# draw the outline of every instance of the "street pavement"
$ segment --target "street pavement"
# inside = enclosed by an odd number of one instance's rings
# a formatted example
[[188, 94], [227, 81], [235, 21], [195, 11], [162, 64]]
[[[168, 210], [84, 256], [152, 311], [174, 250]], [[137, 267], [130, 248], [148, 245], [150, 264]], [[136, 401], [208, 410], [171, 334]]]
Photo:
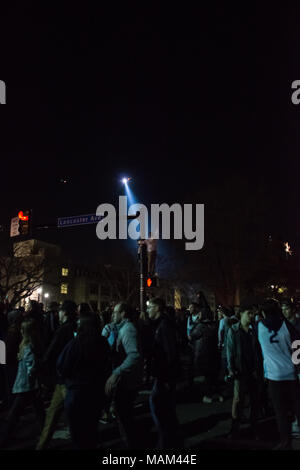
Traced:
[[[249, 433], [248, 424], [243, 424], [239, 439], [233, 440], [228, 439], [227, 435], [230, 430], [230, 421], [231, 400], [230, 396], [225, 397], [223, 403], [219, 402], [217, 398], [210, 404], [202, 403], [201, 378], [197, 378], [192, 388], [183, 383], [178, 384], [177, 397], [177, 413], [180, 426], [180, 435], [183, 449], [208, 450], [271, 450], [278, 442], [278, 436], [276, 423], [274, 417], [259, 421], [258, 430], [259, 440], [254, 440]], [[138, 431], [139, 441], [136, 448], [143, 449], [154, 449], [156, 442], [156, 433], [149, 410], [149, 390], [144, 389], [139, 392], [135, 409], [135, 420]], [[33, 411], [29, 406], [21, 419], [6, 449], [11, 450], [27, 450], [35, 448], [39, 432], [35, 416]], [[108, 424], [99, 423], [99, 450], [119, 450], [124, 448], [116, 422], [114, 421]], [[49, 450], [68, 450], [72, 448], [68, 429], [63, 416], [58, 425], [57, 429], [49, 446]], [[7, 412], [1, 412], [0, 417], [0, 432], [3, 427]], [[293, 440], [293, 448], [300, 451], [300, 440]]]

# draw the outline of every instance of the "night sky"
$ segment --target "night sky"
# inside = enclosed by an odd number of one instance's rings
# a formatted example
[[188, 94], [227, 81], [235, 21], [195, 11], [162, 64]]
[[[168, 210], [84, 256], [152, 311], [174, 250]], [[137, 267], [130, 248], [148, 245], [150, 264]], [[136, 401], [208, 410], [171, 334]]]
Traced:
[[[277, 209], [272, 228], [282, 230], [282, 223], [293, 246], [297, 246], [299, 185], [297, 167], [300, 149], [300, 108], [291, 103], [291, 82], [300, 78], [300, 48], [297, 10], [230, 7], [224, 2], [218, 6], [193, 9], [188, 6], [163, 10], [161, 4], [152, 2], [145, 5], [115, 5], [110, 10], [91, 4], [67, 5], [56, 8], [31, 2], [11, 2], [10, 6], [2, 7], [0, 77], [7, 85], [7, 105], [1, 107], [1, 221], [5, 226], [20, 209], [30, 207], [34, 212], [35, 223], [54, 222], [57, 217], [93, 213], [101, 202], [115, 203], [123, 190], [119, 180], [124, 175], [133, 176], [132, 189], [140, 202], [182, 202], [193, 191], [214, 187], [216, 198], [223, 198], [219, 188], [222, 181], [230, 177], [246, 177], [256, 187], [258, 181], [262, 182]], [[53, 229], [42, 235], [44, 239], [61, 243], [65, 248], [88, 257], [88, 252], [107, 253], [108, 243], [100, 242], [95, 236], [95, 227], [80, 227], [59, 232]], [[116, 254], [116, 242], [109, 242]], [[66, 178], [67, 184], [60, 183], [61, 178]]]

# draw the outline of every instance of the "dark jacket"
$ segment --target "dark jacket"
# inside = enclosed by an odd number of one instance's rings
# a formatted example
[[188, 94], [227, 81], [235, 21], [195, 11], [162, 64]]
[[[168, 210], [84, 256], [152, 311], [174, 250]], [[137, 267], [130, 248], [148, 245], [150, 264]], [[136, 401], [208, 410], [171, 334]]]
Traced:
[[44, 322], [43, 334], [45, 347], [47, 348], [51, 342], [53, 338], [55, 333], [59, 327], [59, 320], [58, 313], [53, 311], [49, 311], [46, 316]]
[[[244, 376], [247, 372], [246, 368], [247, 360], [244, 356], [244, 346], [243, 342], [246, 334], [243, 330], [240, 322], [239, 322], [231, 326], [228, 331], [226, 348], [227, 356], [228, 370], [234, 373], [238, 376]], [[252, 355], [251, 359], [254, 371], [256, 371], [258, 378], [263, 378], [263, 360], [262, 353], [257, 334], [257, 327], [253, 325], [249, 329], [249, 333], [251, 336], [251, 347]]]
[[110, 349], [106, 339], [99, 335], [99, 340], [94, 344], [88, 354], [84, 354], [83, 347], [78, 338], [75, 338], [68, 342], [59, 356], [57, 363], [57, 372], [61, 379], [66, 385], [68, 389], [85, 389], [88, 387], [95, 387], [104, 395], [104, 389], [106, 381], [111, 373]]
[[42, 372], [44, 377], [47, 373], [50, 374], [54, 374], [55, 383], [62, 384], [61, 378], [59, 378], [56, 372], [56, 363], [59, 356], [62, 351], [66, 345], [70, 340], [74, 338], [74, 333], [76, 330], [76, 321], [68, 320], [59, 327], [54, 336], [52, 340], [43, 357], [42, 364]]
[[175, 321], [171, 320], [168, 316], [163, 314], [159, 319], [155, 321], [155, 331], [153, 339], [152, 356], [152, 361], [151, 366], [152, 376], [164, 382], [176, 382], [180, 375], [180, 360], [177, 342], [176, 339], [176, 328]]
[[204, 375], [211, 370], [212, 367], [216, 367], [218, 358], [218, 326], [217, 322], [212, 321], [208, 320], [203, 320], [196, 324], [192, 329], [190, 333], [192, 343], [194, 351], [194, 364], [199, 373]]

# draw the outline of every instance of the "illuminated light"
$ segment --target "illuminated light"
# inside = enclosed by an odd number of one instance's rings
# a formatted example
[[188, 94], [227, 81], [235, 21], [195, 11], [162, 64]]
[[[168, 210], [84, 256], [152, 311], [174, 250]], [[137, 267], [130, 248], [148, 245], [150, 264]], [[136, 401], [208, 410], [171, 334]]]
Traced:
[[279, 287], [278, 289], [278, 293], [282, 294], [283, 293], [288, 290], [287, 289], [286, 287]]
[[153, 279], [149, 278], [147, 280], [147, 285], [149, 288], [152, 284], [152, 280]]
[[45, 298], [47, 298], [49, 297], [49, 293], [45, 293], [44, 297], [45, 295]]
[[27, 215], [25, 216], [23, 212], [24, 211], [20, 211], [18, 214], [18, 217], [20, 220], [27, 221], [29, 220], [29, 216]]
[[42, 288], [41, 287], [37, 289], [37, 293], [40, 294], [42, 292]]
[[284, 244], [285, 248], [285, 252], [289, 254], [289, 255], [293, 255], [292, 254], [291, 248], [288, 242], [285, 242]]
[[273, 285], [269, 286], [273, 289], [276, 287]]
[[122, 181], [123, 184], [127, 184], [128, 182], [132, 180], [132, 178], [130, 177], [125, 177], [127, 178], [123, 178]]

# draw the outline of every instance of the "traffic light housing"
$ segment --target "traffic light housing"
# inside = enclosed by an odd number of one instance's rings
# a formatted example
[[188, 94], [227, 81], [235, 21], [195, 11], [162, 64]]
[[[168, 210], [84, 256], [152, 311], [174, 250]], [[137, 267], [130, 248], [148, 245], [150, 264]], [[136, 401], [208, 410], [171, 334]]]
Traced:
[[146, 281], [147, 288], [159, 287], [158, 286], [158, 278], [155, 276], [151, 276], [151, 277], [149, 276]]
[[18, 226], [19, 233], [20, 235], [24, 235], [27, 236], [31, 234], [31, 221], [32, 223], [31, 216], [31, 210], [26, 210], [24, 211], [19, 211], [18, 215], [19, 221], [19, 228]]

